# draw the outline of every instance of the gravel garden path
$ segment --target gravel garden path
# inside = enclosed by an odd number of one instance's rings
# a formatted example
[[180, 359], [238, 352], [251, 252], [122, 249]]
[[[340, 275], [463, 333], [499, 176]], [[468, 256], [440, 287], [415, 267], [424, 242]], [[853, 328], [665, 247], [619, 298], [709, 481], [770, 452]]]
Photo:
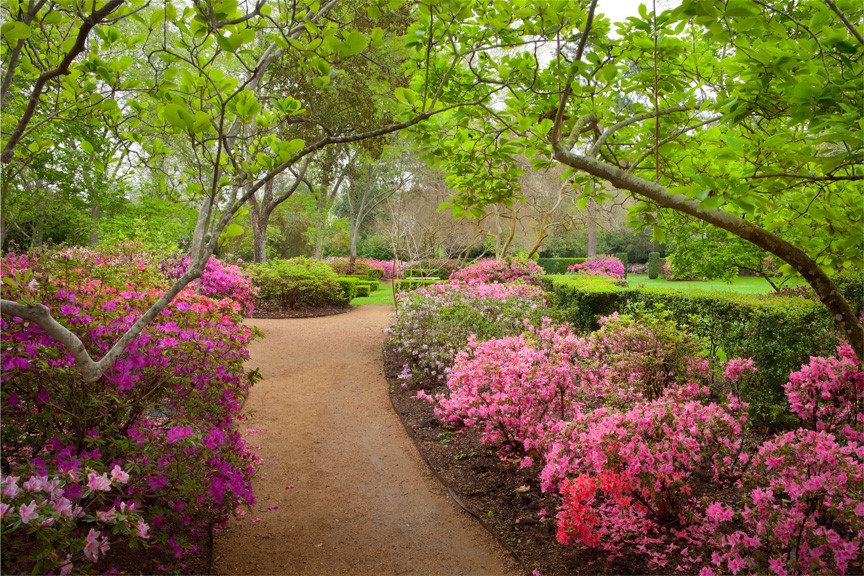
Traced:
[[448, 498], [445, 488], [431, 475], [390, 404], [381, 353], [389, 306], [362, 306], [342, 315], [315, 318], [248, 321], [261, 329], [267, 336], [251, 345], [252, 366], [260, 368], [263, 379], [253, 389], [246, 406], [252, 417], [242, 425], [245, 434], [263, 461], [253, 485], [259, 502], [251, 512], [233, 521], [214, 538], [213, 572], [220, 575], [359, 574], [394, 575], [520, 574], [518, 566], [480, 525]]

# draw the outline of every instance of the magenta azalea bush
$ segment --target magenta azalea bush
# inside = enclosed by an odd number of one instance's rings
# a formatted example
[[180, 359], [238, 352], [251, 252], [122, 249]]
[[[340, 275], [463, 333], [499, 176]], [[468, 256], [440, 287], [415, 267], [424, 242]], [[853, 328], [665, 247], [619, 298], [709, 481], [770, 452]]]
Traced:
[[[247, 284], [236, 269], [211, 262], [197, 286], [185, 289], [132, 343], [126, 352], [98, 382], [84, 383], [75, 371], [72, 357], [37, 326], [17, 318], [0, 318], [2, 352], [2, 569], [9, 573], [88, 571], [86, 564], [100, 560], [102, 569], [112, 566], [111, 552], [134, 544], [156, 547], [177, 561], [165, 570], [183, 570], [183, 556], [196, 550], [212, 522], [223, 522], [237, 506], [255, 502], [250, 485], [256, 461], [233, 426], [255, 376], [243, 370], [252, 333], [241, 323], [249, 304]], [[161, 294], [171, 281], [160, 269], [158, 256], [139, 252], [74, 248], [9, 255], [2, 261], [2, 298], [45, 304], [57, 320], [77, 333], [93, 356], [100, 357]], [[208, 289], [221, 296], [217, 300], [202, 293]]]
[[515, 258], [507, 260], [499, 260], [491, 259], [481, 260], [474, 264], [452, 273], [449, 279], [470, 284], [487, 283], [506, 283], [520, 281], [537, 286], [541, 286], [541, 278], [545, 271], [534, 261]]
[[467, 284], [454, 281], [427, 286], [397, 295], [397, 309], [388, 332], [388, 344], [407, 359], [402, 376], [406, 384], [414, 380], [415, 374], [422, 374], [443, 382], [450, 371], [457, 353], [465, 346], [471, 336], [481, 340], [521, 333], [526, 318], [539, 321], [545, 308], [544, 293], [540, 288], [525, 284]]
[[605, 276], [621, 280], [625, 279], [625, 268], [623, 263], [618, 259], [614, 257], [595, 257], [587, 259], [585, 262], [571, 265], [567, 268], [568, 272], [582, 272], [593, 275]]

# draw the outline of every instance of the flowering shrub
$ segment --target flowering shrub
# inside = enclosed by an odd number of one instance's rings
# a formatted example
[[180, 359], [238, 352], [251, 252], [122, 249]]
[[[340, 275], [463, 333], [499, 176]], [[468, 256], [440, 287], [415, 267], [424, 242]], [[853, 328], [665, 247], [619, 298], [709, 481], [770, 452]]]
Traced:
[[388, 343], [410, 359], [403, 369], [403, 380], [412, 380], [414, 372], [422, 372], [441, 381], [445, 380], [459, 351], [464, 348], [471, 335], [480, 340], [517, 334], [523, 330], [525, 318], [539, 322], [545, 305], [542, 289], [524, 284], [466, 284], [453, 282], [432, 285], [397, 295], [397, 311], [388, 332]]
[[333, 270], [338, 275], [345, 275], [356, 274], [367, 275], [372, 267], [365, 259], [357, 258], [352, 265], [350, 258], [340, 257], [331, 257], [324, 260]]
[[[248, 276], [242, 272], [239, 266], [226, 263], [214, 257], [209, 257], [200, 277], [189, 285], [189, 289], [194, 289], [208, 297], [218, 300], [224, 298], [231, 298], [235, 303], [239, 304], [241, 313], [247, 316], [254, 310], [254, 299], [257, 294], [257, 290]], [[188, 268], [190, 261], [188, 256], [180, 254], [175, 254], [159, 262], [159, 269], [170, 279], [179, 278]]]
[[[22, 483], [20, 477], [0, 475], [1, 512], [3, 523], [3, 568], [5, 572], [17, 572], [21, 566], [31, 566], [34, 573], [44, 573], [58, 567], [61, 574], [69, 574], [81, 561], [96, 562], [110, 549], [109, 534], [126, 538], [133, 547], [148, 539], [150, 527], [139, 514], [137, 502], [123, 500], [121, 494], [130, 477], [118, 464], [108, 472], [70, 470], [63, 475], [50, 477], [36, 473]], [[90, 462], [98, 467], [102, 463]]]
[[580, 271], [588, 274], [595, 275], [605, 276], [621, 280], [625, 279], [625, 268], [623, 263], [618, 259], [614, 257], [595, 257], [587, 259], [584, 263], [573, 264], [567, 268], [568, 272], [576, 272]]
[[864, 543], [864, 504], [861, 499], [864, 488], [864, 446], [852, 443], [847, 446], [838, 445], [834, 436], [825, 432], [799, 429], [763, 443], [744, 477], [744, 485], [750, 487], [741, 514], [742, 528], [722, 537], [722, 550], [713, 555], [713, 563], [723, 572], [739, 573], [810, 574], [844, 574], [849, 570], [851, 560], [860, 562]]
[[625, 413], [599, 409], [574, 426], [551, 448], [541, 478], [545, 490], [558, 488], [563, 496], [558, 517], [558, 540], [563, 544], [572, 543], [576, 537], [589, 546], [601, 546], [608, 550], [616, 550], [623, 541], [643, 538], [652, 532], [661, 532], [671, 524], [679, 528], [697, 521], [700, 503], [691, 492], [692, 481], [696, 476], [714, 482], [727, 482], [739, 476], [748, 456], [742, 452], [743, 416], [717, 404], [692, 400], [684, 402], [670, 396], [636, 406]]
[[471, 284], [480, 283], [499, 283], [514, 282], [519, 280], [540, 287], [543, 270], [535, 261], [528, 261], [521, 259], [515, 258], [508, 260], [497, 260], [491, 259], [481, 260], [474, 264], [452, 273], [450, 279]]
[[483, 431], [482, 440], [491, 443], [504, 442], [504, 449], [515, 448], [524, 453], [545, 448], [545, 440], [555, 428], [572, 419], [579, 413], [580, 404], [576, 401], [574, 380], [579, 379], [573, 361], [590, 353], [584, 339], [577, 338], [566, 328], [554, 328], [548, 325], [540, 330], [535, 330], [516, 336], [479, 343], [472, 336], [465, 350], [459, 352], [448, 381], [449, 395], [438, 394], [435, 414], [446, 422], [478, 427]]
[[391, 279], [401, 277], [399, 270], [398, 262], [395, 266], [393, 261], [386, 261], [370, 259], [362, 259], [372, 268], [383, 270], [383, 274], [381, 277], [384, 279]]
[[850, 440], [864, 445], [864, 375], [852, 348], [848, 343], [844, 343], [837, 348], [837, 355], [830, 357], [811, 357], [809, 363], [789, 376], [789, 381], [784, 387], [792, 412], [804, 421], [809, 428], [836, 434], [840, 433]]
[[[3, 471], [6, 476], [47, 478], [52, 495], [33, 499], [33, 505], [47, 514], [60, 496], [85, 510], [85, 516], [60, 516], [45, 530], [20, 529], [21, 514], [3, 514], [4, 571], [62, 570], [68, 560], [60, 553], [6, 555], [5, 550], [65, 550], [75, 561], [82, 541], [87, 560], [108, 551], [125, 528], [103, 526], [117, 514], [125, 514], [138, 535], [138, 518], [148, 527], [152, 544], [180, 558], [194, 549], [212, 521], [223, 521], [237, 505], [254, 502], [250, 484], [255, 461], [232, 426], [253, 379], [242, 370], [252, 332], [242, 325], [245, 284], [239, 282], [241, 293], [213, 300], [194, 287], [183, 290], [130, 345], [125, 353], [97, 382], [83, 383], [75, 370], [72, 356], [36, 325], [17, 319], [0, 318], [3, 345], [2, 382]], [[133, 255], [83, 249], [10, 254], [2, 263], [2, 297], [25, 302], [43, 302], [59, 322], [74, 330], [94, 357], [100, 357], [162, 293], [171, 281], [160, 271], [156, 255], [141, 253]], [[17, 496], [4, 491], [2, 504], [12, 507]], [[63, 478], [62, 495], [50, 483]], [[25, 516], [33, 510], [28, 499]]]
[[648, 314], [641, 308], [635, 308], [633, 314], [620, 315], [616, 313], [601, 319], [601, 329], [590, 335], [591, 346], [598, 363], [608, 366], [608, 377], [615, 387], [609, 391], [632, 402], [642, 398], [653, 399], [659, 397], [667, 387], [673, 384], [682, 384], [695, 377], [704, 378], [707, 372], [707, 365], [702, 361], [697, 361], [699, 354], [699, 343], [695, 338], [678, 329], [668, 313], [661, 311]]

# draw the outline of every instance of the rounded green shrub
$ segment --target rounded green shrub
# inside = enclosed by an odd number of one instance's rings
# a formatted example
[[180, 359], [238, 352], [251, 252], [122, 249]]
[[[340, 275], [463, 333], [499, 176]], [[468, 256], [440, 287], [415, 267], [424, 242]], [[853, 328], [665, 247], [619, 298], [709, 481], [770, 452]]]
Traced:
[[290, 309], [299, 304], [310, 306], [339, 305], [346, 303], [345, 293], [333, 269], [325, 263], [304, 257], [299, 257], [286, 260], [278, 259], [270, 260], [262, 264], [255, 264], [248, 266], [247, 270], [253, 282], [259, 289], [258, 300], [274, 302], [283, 309]]
[[366, 297], [370, 296], [370, 289], [369, 285], [365, 284], [358, 284], [356, 288], [356, 297]]
[[660, 252], [650, 252], [648, 262], [648, 275], [649, 279], [657, 279], [659, 275], [660, 271]]

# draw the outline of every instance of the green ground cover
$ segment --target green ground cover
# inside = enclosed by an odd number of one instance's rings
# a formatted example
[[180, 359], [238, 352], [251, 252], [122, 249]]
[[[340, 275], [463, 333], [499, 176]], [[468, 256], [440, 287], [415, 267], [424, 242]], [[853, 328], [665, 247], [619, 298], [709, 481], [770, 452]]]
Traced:
[[370, 304], [388, 304], [393, 305], [394, 301], [393, 296], [393, 290], [392, 281], [388, 280], [381, 280], [379, 289], [369, 295], [371, 296], [363, 297], [356, 297], [350, 302], [351, 306], [360, 306]]
[[[771, 285], [764, 279], [760, 277], [738, 277], [731, 284], [720, 280], [696, 281], [669, 281], [661, 277], [653, 280], [649, 279], [646, 274], [629, 274], [627, 278], [629, 286], [633, 288], [652, 288], [676, 290], [691, 292], [732, 292], [744, 294], [765, 294], [773, 291]], [[804, 282], [798, 279], [794, 279], [786, 282], [784, 286], [795, 286], [800, 285]]]

